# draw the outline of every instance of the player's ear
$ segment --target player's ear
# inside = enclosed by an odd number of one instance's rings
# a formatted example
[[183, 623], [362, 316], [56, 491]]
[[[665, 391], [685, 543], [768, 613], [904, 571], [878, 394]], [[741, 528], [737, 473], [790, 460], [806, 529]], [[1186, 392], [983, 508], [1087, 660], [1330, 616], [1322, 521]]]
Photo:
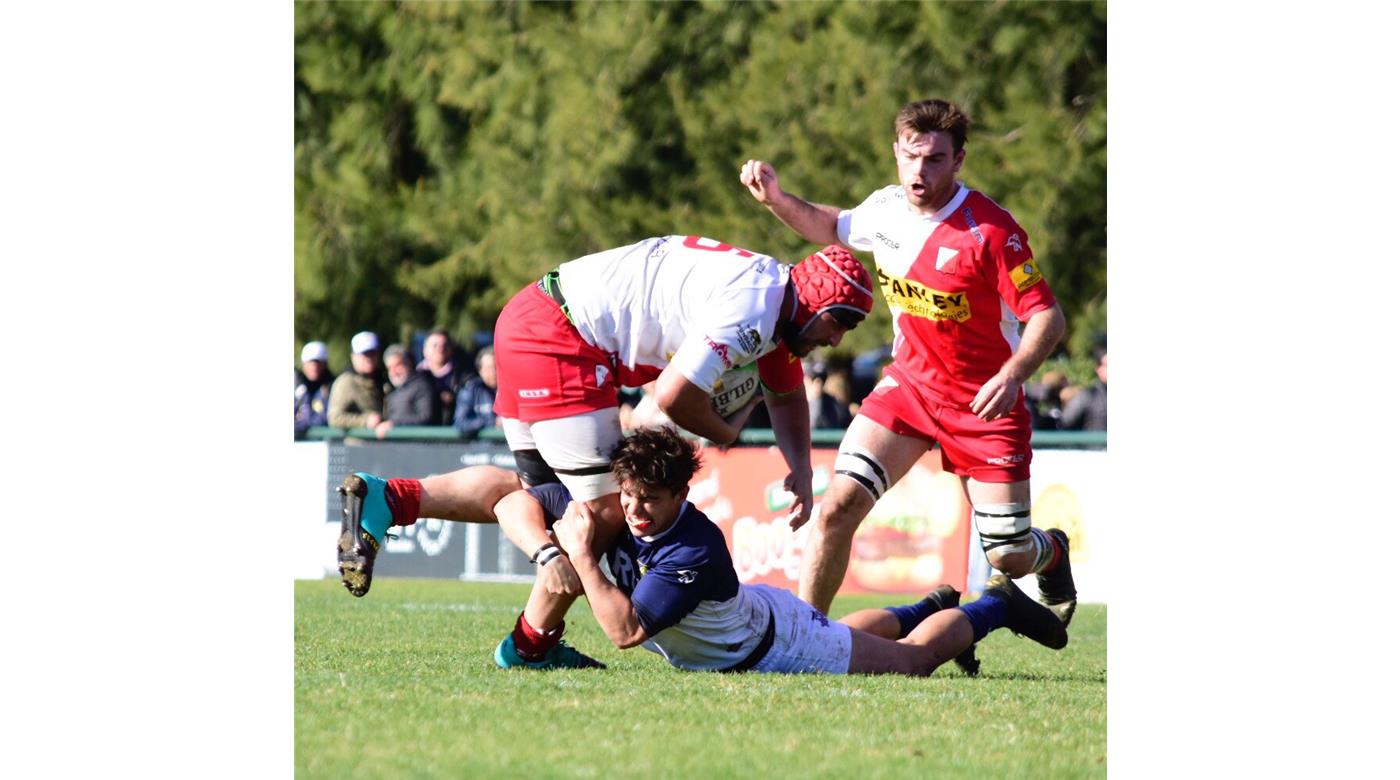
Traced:
[[677, 496], [679, 501], [683, 501], [687, 499], [689, 491], [689, 485], [686, 485], [682, 490], [678, 492]]
[[954, 157], [953, 171], [956, 173], [960, 171], [965, 158], [965, 148], [964, 148], [957, 151]]

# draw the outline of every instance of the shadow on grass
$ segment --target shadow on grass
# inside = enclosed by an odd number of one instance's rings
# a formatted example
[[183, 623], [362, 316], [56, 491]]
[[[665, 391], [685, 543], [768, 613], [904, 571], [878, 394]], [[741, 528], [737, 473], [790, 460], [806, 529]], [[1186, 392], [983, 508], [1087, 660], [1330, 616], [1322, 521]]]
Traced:
[[1086, 674], [1023, 673], [1007, 672], [999, 673], [994, 671], [988, 672], [984, 670], [975, 678], [967, 678], [979, 680], [1011, 681], [1092, 684], [1106, 685], [1106, 672]]

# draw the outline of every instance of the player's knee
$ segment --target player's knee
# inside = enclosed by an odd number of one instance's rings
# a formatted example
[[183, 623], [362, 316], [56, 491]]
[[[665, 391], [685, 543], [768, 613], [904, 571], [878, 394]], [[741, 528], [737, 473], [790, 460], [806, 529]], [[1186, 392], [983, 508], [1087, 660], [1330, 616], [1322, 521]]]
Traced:
[[821, 520], [824, 527], [853, 532], [875, 502], [879, 500], [889, 488], [892, 482], [888, 471], [878, 457], [872, 452], [863, 448], [847, 445], [838, 454], [834, 465], [835, 475], [846, 478], [833, 481], [831, 488], [823, 498]]
[[1015, 570], [1029, 567], [1034, 559], [1036, 548], [1031, 532], [1030, 511], [1029, 503], [1020, 502], [999, 504], [975, 504], [972, 511], [974, 524], [979, 536], [984, 553], [992, 566], [1011, 576], [1022, 576], [1025, 572], [1016, 575]]
[[818, 526], [823, 532], [841, 534], [852, 536], [868, 511], [871, 502], [859, 488], [844, 489], [835, 486], [823, 496], [817, 520]]
[[1010, 552], [993, 550], [987, 553], [987, 559], [992, 568], [1014, 579], [1024, 576], [1031, 573], [1035, 556], [1034, 552]]

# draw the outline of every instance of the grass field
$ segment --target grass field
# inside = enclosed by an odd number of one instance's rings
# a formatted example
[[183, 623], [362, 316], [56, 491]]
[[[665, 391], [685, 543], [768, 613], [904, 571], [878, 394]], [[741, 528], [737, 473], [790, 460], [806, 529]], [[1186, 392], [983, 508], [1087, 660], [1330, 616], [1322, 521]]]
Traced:
[[[377, 579], [369, 596], [355, 600], [333, 579], [295, 583], [295, 775], [308, 778], [393, 777], [1078, 777], [1106, 775], [1106, 605], [1080, 605], [1066, 650], [1055, 653], [1001, 629], [981, 642], [982, 675], [970, 680], [949, 663], [929, 678], [797, 675], [726, 675], [679, 672], [645, 649], [616, 651], [581, 602], [570, 612], [569, 643], [609, 665], [609, 670], [501, 671], [490, 657], [528, 596], [528, 586], [431, 580]], [[894, 603], [885, 597], [840, 597], [831, 614]]]

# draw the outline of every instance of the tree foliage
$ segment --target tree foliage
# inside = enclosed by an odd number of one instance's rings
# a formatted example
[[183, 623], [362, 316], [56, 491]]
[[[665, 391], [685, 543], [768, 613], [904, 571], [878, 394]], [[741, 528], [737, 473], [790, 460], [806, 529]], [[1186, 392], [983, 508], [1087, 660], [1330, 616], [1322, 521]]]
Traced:
[[[772, 161], [786, 189], [814, 201], [849, 207], [894, 179], [893, 116], [906, 101], [939, 95], [961, 104], [974, 118], [963, 179], [1007, 207], [1021, 222], [1071, 322], [1070, 352], [1084, 355], [1106, 324], [1106, 12], [1104, 3], [600, 2], [567, 3], [297, 3], [295, 18], [296, 341], [326, 339], [339, 360], [352, 333], [368, 328], [391, 340], [440, 323], [461, 340], [493, 327], [498, 310], [518, 288], [564, 260], [654, 235], [695, 232], [795, 261], [814, 250], [766, 213], [737, 182], [739, 166], [750, 157]], [[842, 346], [850, 353], [888, 340], [887, 308], [877, 305], [876, 314]]]

